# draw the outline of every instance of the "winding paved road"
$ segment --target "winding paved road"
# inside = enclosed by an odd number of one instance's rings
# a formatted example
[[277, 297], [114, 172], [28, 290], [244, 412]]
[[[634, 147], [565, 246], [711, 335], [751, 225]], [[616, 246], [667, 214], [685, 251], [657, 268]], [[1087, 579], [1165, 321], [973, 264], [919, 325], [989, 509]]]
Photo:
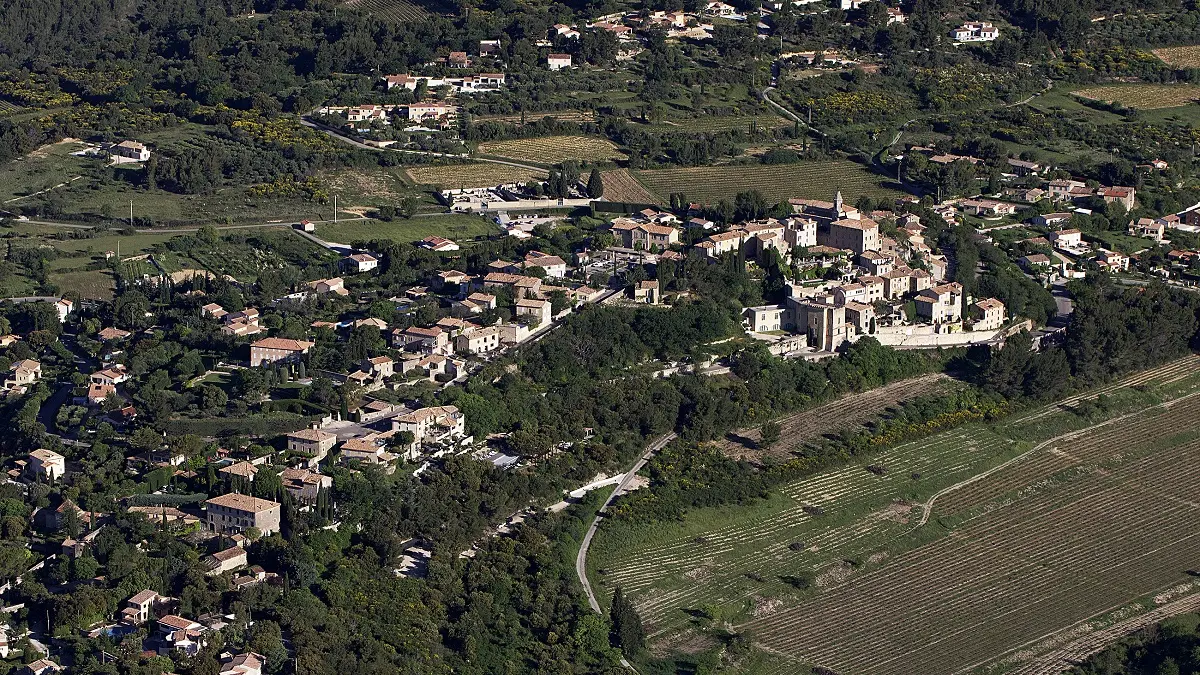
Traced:
[[586, 569], [586, 558], [589, 547], [605, 511], [615, 499], [624, 493], [635, 478], [637, 473], [649, 460], [655, 454], [678, 436], [673, 432], [661, 437], [648, 446], [647, 450], [625, 475], [598, 511], [596, 517], [585, 535], [576, 558], [576, 572], [587, 596], [589, 604], [594, 611], [603, 614], [602, 609], [588, 579]]

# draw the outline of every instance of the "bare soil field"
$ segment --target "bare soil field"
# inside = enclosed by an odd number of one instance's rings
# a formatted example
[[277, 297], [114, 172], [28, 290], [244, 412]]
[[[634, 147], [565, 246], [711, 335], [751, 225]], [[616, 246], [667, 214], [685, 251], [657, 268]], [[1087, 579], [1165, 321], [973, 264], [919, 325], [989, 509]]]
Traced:
[[1200, 46], [1195, 45], [1189, 46], [1162, 48], [1152, 50], [1152, 53], [1161, 60], [1169, 65], [1179, 68], [1193, 68], [1200, 67]]
[[551, 136], [487, 142], [479, 145], [479, 151], [485, 154], [541, 164], [557, 164], [567, 160], [588, 161], [599, 161], [624, 159], [625, 155], [611, 142], [603, 138], [587, 136]]
[[489, 187], [505, 183], [524, 182], [537, 178], [545, 178], [546, 174], [503, 164], [481, 163], [417, 167], [408, 168], [406, 172], [414, 183], [425, 185], [438, 185], [447, 189], [464, 188]]
[[780, 441], [766, 451], [757, 446], [761, 436], [757, 427], [730, 434], [718, 444], [729, 456], [748, 459], [787, 458], [794, 446], [845, 429], [859, 427], [878, 418], [887, 408], [898, 403], [951, 388], [954, 382], [944, 374], [937, 373], [894, 383], [865, 392], [846, 396], [830, 403], [779, 419], [782, 428]]
[[1093, 87], [1075, 91], [1074, 94], [1081, 97], [1106, 102], [1115, 102], [1130, 108], [1145, 110], [1151, 110], [1184, 106], [1200, 99], [1200, 86], [1190, 85], [1126, 84]]

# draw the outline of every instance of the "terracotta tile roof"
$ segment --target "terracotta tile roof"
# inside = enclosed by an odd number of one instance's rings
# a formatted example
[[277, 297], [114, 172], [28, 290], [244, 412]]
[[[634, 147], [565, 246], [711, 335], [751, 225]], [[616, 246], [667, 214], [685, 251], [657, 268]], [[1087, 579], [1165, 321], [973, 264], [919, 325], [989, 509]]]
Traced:
[[271, 510], [280, 506], [277, 502], [273, 501], [235, 493], [231, 493], [206, 500], [205, 505], [212, 505], [249, 512], [257, 513]]
[[288, 434], [288, 437], [307, 441], [318, 442], [335, 438], [334, 434], [320, 430], [312, 429], [304, 429]]
[[258, 472], [258, 468], [249, 462], [243, 461], [221, 468], [219, 472], [243, 477], [249, 477], [254, 475]]
[[268, 349], [285, 351], [302, 352], [314, 346], [316, 343], [285, 338], [269, 337], [254, 342], [251, 346], [253, 348]]

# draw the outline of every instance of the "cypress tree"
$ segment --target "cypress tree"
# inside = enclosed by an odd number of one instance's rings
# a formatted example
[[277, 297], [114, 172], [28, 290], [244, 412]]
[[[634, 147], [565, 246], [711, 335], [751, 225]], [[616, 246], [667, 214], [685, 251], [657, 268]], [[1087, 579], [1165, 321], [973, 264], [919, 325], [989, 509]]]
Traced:
[[587, 190], [590, 197], [594, 199], [598, 199], [603, 196], [604, 190], [604, 186], [602, 176], [600, 172], [597, 168], [593, 168], [590, 173], [587, 185]]
[[614, 592], [610, 614], [612, 627], [611, 640], [617, 646], [629, 657], [642, 651], [645, 646], [645, 633], [641, 620], [632, 604], [624, 595], [622, 589], [618, 586]]

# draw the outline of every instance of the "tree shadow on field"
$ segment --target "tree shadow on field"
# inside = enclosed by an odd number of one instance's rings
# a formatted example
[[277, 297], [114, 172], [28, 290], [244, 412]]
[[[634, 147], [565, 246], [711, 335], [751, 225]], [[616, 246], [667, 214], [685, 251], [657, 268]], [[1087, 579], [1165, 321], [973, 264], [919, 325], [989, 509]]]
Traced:
[[741, 445], [748, 449], [760, 449], [758, 443], [749, 437], [731, 431], [726, 434], [725, 438], [730, 441]]

